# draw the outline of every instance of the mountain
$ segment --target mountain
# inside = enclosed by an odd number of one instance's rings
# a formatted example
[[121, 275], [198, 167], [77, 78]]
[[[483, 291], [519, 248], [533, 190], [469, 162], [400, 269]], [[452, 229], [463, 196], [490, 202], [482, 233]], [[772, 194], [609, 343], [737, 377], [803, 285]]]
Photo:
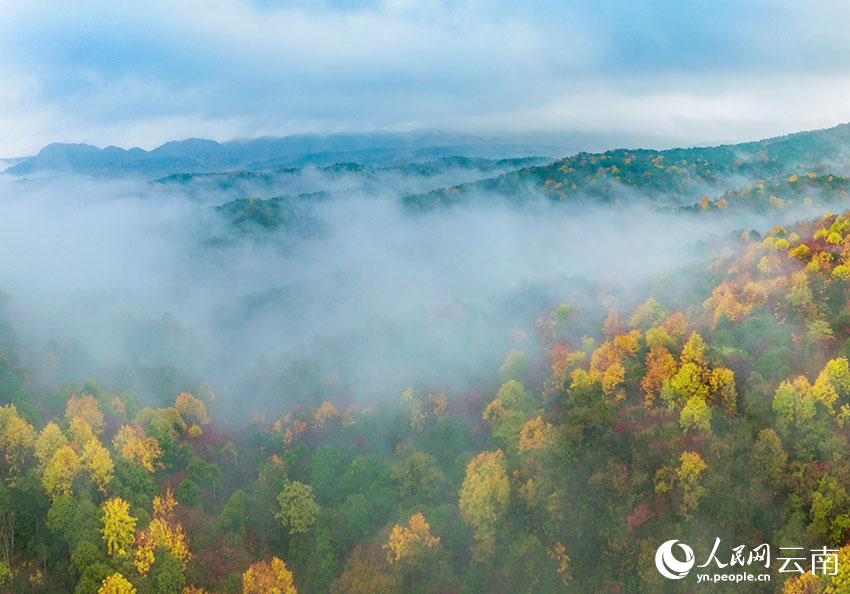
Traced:
[[611, 202], [628, 198], [644, 200], [655, 205], [682, 206], [691, 204], [696, 194], [720, 199], [724, 194], [766, 180], [799, 176], [817, 176], [823, 173], [846, 175], [850, 172], [850, 123], [827, 129], [804, 132], [752, 142], [712, 147], [680, 148], [665, 150], [617, 149], [599, 153], [581, 153], [544, 165], [525, 168], [484, 180], [406, 197], [405, 202], [413, 209], [426, 209], [470, 199], [481, 193], [501, 195], [513, 202], [528, 200], [530, 196], [541, 196], [558, 201], [590, 199], [595, 202]]
[[367, 134], [298, 135], [279, 138], [267, 137], [250, 140], [236, 140], [223, 143], [196, 138], [169, 142], [149, 151], [138, 148], [127, 149], [111, 146], [101, 149], [92, 145], [54, 143], [45, 147], [35, 156], [22, 159], [4, 171], [16, 175], [29, 175], [37, 173], [69, 173], [104, 176], [134, 175], [146, 178], [154, 178], [180, 173], [195, 173], [269, 169], [310, 165], [327, 166], [343, 161], [387, 166], [454, 156], [477, 158], [523, 157], [545, 155], [557, 156], [574, 152], [566, 147], [506, 139], [480, 138], [472, 135], [371, 133]]
[[[14, 294], [0, 293], [0, 581], [7, 594], [131, 592], [168, 594], [325, 593], [692, 592], [703, 581], [720, 593], [848, 593], [850, 568], [850, 227], [847, 125], [832, 129], [725, 147], [583, 153], [548, 165], [531, 160], [440, 159], [392, 166], [345, 162], [309, 171], [314, 192], [296, 192], [294, 168], [166, 176], [149, 187], [171, 184], [166, 199], [197, 186], [215, 196], [158, 225], [157, 202], [115, 208], [104, 191], [66, 207], [69, 181], [33, 179], [0, 218], [11, 248], [0, 284], [11, 278]], [[81, 146], [69, 153], [52, 146], [43, 158], [65, 168], [93, 167], [108, 151], [116, 164], [133, 162], [129, 152]], [[455, 188], [406, 196], [410, 206], [430, 207], [477, 199], [476, 208], [412, 214], [396, 209], [405, 177]], [[223, 144], [194, 141], [163, 146], [159, 159], [221, 161], [231, 158]], [[236, 244], [276, 227], [285, 241]], [[224, 194], [233, 199], [215, 208], [227, 226], [199, 214]], [[236, 229], [197, 247], [196, 230]], [[678, 541], [680, 570], [670, 573], [665, 554]], [[241, 191], [290, 190], [263, 200]], [[60, 195], [27, 211], [54, 184]], [[553, 202], [522, 209], [533, 193]], [[286, 240], [307, 235], [311, 240], [290, 251]], [[489, 180], [459, 184], [473, 169]], [[518, 208], [484, 202], [501, 194]], [[651, 208], [629, 209], [628, 200], [644, 200]], [[46, 298], [16, 278], [33, 279]], [[76, 337], [65, 320], [78, 320]]]

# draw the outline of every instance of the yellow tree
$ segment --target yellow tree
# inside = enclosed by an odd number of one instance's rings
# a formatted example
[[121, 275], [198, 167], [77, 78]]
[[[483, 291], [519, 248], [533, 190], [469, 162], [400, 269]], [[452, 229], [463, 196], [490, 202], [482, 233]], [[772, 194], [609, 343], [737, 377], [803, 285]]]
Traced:
[[93, 437], [84, 444], [81, 460], [83, 465], [101, 492], [106, 493], [106, 488], [113, 477], [114, 464], [108, 451], [101, 444], [97, 438]]
[[116, 572], [103, 580], [102, 585], [98, 591], [98, 594], [136, 594], [136, 588], [121, 574]]
[[177, 504], [176, 500], [171, 489], [167, 489], [164, 497], [156, 496], [152, 502], [154, 517], [156, 518], [160, 518], [170, 523], [174, 521], [174, 510]]
[[510, 493], [510, 487], [503, 452], [498, 450], [494, 452], [483, 452], [477, 456], [468, 464], [464, 481], [461, 488], [459, 506], [461, 515], [473, 528], [478, 545], [476, 553], [483, 558], [489, 558], [495, 549], [497, 527], [506, 512]]
[[668, 402], [669, 406], [683, 405], [692, 400], [692, 407], [698, 400], [705, 402], [711, 397], [714, 402], [718, 401], [728, 410], [734, 410], [736, 399], [734, 376], [732, 371], [723, 367], [717, 367], [710, 369], [705, 354], [707, 347], [699, 333], [693, 332], [683, 348], [680, 360], [681, 365], [677, 372], [664, 384], [661, 394]]
[[420, 591], [427, 592], [438, 591], [440, 586], [448, 581], [450, 571], [447, 560], [440, 543], [440, 539], [432, 535], [429, 525], [421, 513], [417, 513], [410, 518], [406, 526], [396, 524], [392, 530], [387, 543], [383, 547], [387, 552], [387, 561], [397, 570], [402, 592]]
[[113, 445], [116, 451], [123, 457], [137, 463], [150, 472], [154, 472], [156, 468], [163, 466], [157, 460], [162, 454], [159, 444], [154, 437], [145, 437], [142, 428], [137, 425], [123, 425], [116, 434], [113, 440]]
[[712, 371], [709, 380], [709, 384], [713, 393], [719, 397], [720, 402], [725, 409], [730, 412], [735, 412], [737, 396], [733, 371], [724, 367], [715, 367]]
[[711, 435], [711, 420], [712, 412], [704, 400], [696, 396], [694, 396], [687, 401], [680, 414], [680, 425], [685, 433], [694, 430], [705, 435]]
[[86, 420], [81, 417], [76, 416], [71, 418], [69, 425], [68, 432], [71, 443], [77, 451], [86, 443], [91, 439], [95, 438], [94, 432]]
[[280, 519], [284, 526], [289, 526], [289, 534], [306, 533], [315, 523], [320, 509], [313, 496], [313, 490], [311, 486], [300, 482], [287, 480], [277, 498], [281, 508], [279, 512], [275, 514], [276, 518]]
[[35, 439], [35, 432], [30, 424], [18, 415], [16, 408], [13, 404], [0, 407], [0, 448], [4, 452], [6, 466], [8, 467], [10, 482], [14, 483], [22, 471], [27, 454], [33, 447]]
[[611, 340], [604, 343], [591, 355], [590, 373], [592, 380], [601, 379], [604, 394], [619, 400], [626, 396], [623, 384], [625, 377], [625, 368], [622, 362], [628, 358], [632, 358], [639, 349], [639, 341], [641, 334], [637, 329], [628, 333], [615, 335]]
[[164, 497], [155, 497], [153, 503], [153, 513], [154, 517], [147, 529], [140, 533], [136, 542], [137, 548], [134, 561], [134, 565], [142, 576], [146, 576], [155, 561], [155, 550], [160, 547], [168, 548], [173, 555], [185, 565], [190, 556], [188, 538], [184, 532], [181, 524], [177, 523], [174, 518], [174, 508], [176, 504], [170, 488]]
[[705, 491], [705, 489], [700, 483], [701, 474], [708, 467], [702, 457], [697, 452], [684, 452], [680, 458], [680, 466], [677, 472], [678, 479], [684, 495], [683, 500], [682, 512], [687, 518], [698, 505], [700, 499]]
[[58, 449], [68, 444], [68, 440], [62, 433], [60, 429], [56, 423], [51, 422], [44, 427], [36, 440], [34, 444], [34, 453], [39, 462], [39, 469], [42, 473], [46, 466]]
[[706, 364], [704, 354], [707, 347], [702, 337], [696, 332], [692, 332], [688, 340], [684, 345], [681, 356], [682, 365], [690, 363], [701, 367]]
[[201, 425], [205, 425], [209, 423], [209, 419], [205, 404], [200, 400], [188, 393], [183, 392], [179, 395], [175, 402], [175, 407], [177, 411], [184, 420], [191, 420]]
[[340, 412], [328, 401], [324, 401], [316, 411], [314, 417], [313, 424], [317, 427], [321, 428], [325, 426], [325, 424], [333, 420], [341, 418]]
[[273, 557], [270, 561], [262, 561], [252, 564], [245, 572], [242, 577], [243, 587], [243, 594], [297, 594], [293, 581], [292, 573], [287, 568], [284, 562], [277, 557]]
[[137, 520], [129, 514], [129, 504], [121, 498], [111, 498], [103, 503], [101, 507], [103, 512], [101, 519], [103, 526], [101, 530], [102, 536], [107, 545], [109, 555], [113, 557], [123, 557], [129, 552], [135, 540], [135, 527]]
[[65, 414], [66, 418], [71, 419], [75, 417], [79, 417], [85, 420], [95, 435], [99, 435], [103, 432], [104, 422], [103, 413], [99, 410], [97, 402], [92, 396], [88, 395], [80, 397], [73, 395], [68, 401]]
[[416, 557], [421, 557], [440, 546], [440, 539], [431, 534], [429, 525], [421, 513], [417, 513], [409, 519], [407, 526], [395, 525], [391, 532], [388, 542], [383, 547], [387, 552], [387, 559], [389, 563], [393, 563]]
[[846, 358], [842, 357], [828, 361], [812, 386], [812, 396], [816, 399], [824, 403], [832, 413], [836, 401], [847, 396], [850, 391], [850, 367]]
[[528, 420], [520, 433], [519, 446], [520, 451], [536, 450], [546, 448], [554, 442], [551, 424], [543, 420], [542, 416], [538, 415], [535, 419]]
[[61, 495], [67, 493], [71, 492], [74, 479], [79, 470], [80, 462], [79, 457], [69, 445], [64, 445], [56, 451], [45, 468], [42, 480], [43, 485], [49, 496], [54, 500]]

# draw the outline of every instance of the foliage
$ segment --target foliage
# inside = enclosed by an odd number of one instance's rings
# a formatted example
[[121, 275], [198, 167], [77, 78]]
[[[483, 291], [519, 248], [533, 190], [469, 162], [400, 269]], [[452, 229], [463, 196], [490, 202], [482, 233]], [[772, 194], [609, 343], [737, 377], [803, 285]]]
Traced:
[[281, 520], [284, 526], [289, 527], [290, 534], [305, 533], [315, 524], [320, 508], [315, 502], [311, 486], [295, 481], [286, 481], [282, 491], [278, 494], [277, 499], [280, 505], [280, 511], [275, 514], [277, 518]]
[[119, 573], [115, 573], [103, 580], [102, 585], [98, 591], [98, 594], [136, 594], [136, 588]]
[[244, 573], [242, 579], [243, 586], [242, 590], [243, 594], [296, 594], [292, 573], [287, 568], [284, 562], [277, 557], [273, 557], [270, 561], [262, 561], [252, 564]]
[[107, 544], [109, 556], [122, 557], [127, 555], [135, 541], [135, 527], [138, 520], [129, 514], [130, 507], [128, 503], [119, 498], [113, 498], [104, 502], [101, 507], [103, 511], [102, 521], [103, 525], [102, 531], [103, 539]]

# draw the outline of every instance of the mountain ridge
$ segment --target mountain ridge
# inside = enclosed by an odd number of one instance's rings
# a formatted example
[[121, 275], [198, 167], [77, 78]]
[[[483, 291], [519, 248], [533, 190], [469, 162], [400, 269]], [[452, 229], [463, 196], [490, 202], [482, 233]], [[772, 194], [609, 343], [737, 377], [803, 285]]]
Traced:
[[90, 174], [103, 176], [133, 174], [145, 177], [159, 177], [179, 173], [202, 173], [275, 168], [314, 164], [323, 166], [345, 161], [368, 163], [388, 163], [446, 156], [459, 156], [493, 158], [546, 155], [552, 157], [570, 153], [572, 149], [539, 143], [513, 142], [505, 138], [486, 138], [468, 135], [427, 133], [415, 135], [409, 134], [370, 133], [364, 134], [302, 135], [233, 140], [225, 142], [197, 138], [169, 141], [149, 151], [136, 147], [125, 149], [111, 145], [103, 148], [83, 143], [50, 143], [33, 156], [22, 158], [3, 172], [15, 175], [27, 175], [44, 172]]
[[532, 192], [557, 201], [588, 197], [604, 202], [618, 199], [621, 194], [616, 189], [630, 189], [655, 203], [683, 206], [697, 193], [717, 198], [728, 188], [728, 179], [737, 176], [753, 181], [829, 169], [830, 173], [846, 175], [850, 172], [850, 124], [844, 123], [830, 128], [799, 132], [760, 140], [709, 147], [676, 148], [659, 150], [619, 148], [597, 153], [581, 152], [549, 163], [506, 173], [496, 177], [405, 197], [406, 205], [416, 209], [426, 209], [459, 202], [479, 193], [499, 194], [513, 201], [526, 199]]

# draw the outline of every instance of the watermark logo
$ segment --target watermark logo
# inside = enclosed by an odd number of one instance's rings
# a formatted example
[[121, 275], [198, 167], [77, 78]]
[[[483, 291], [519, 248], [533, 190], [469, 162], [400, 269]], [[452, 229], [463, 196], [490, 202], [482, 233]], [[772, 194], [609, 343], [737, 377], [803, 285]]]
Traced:
[[[658, 571], [665, 577], [669, 579], [681, 579], [685, 577], [691, 569], [695, 563], [694, 551], [688, 545], [681, 543], [676, 539], [672, 539], [662, 544], [658, 549], [655, 556], [655, 561]], [[677, 543], [684, 553], [685, 557], [684, 561], [677, 560], [673, 552], [673, 548]]]
[[[697, 565], [693, 548], [674, 539], [664, 542], [658, 549], [655, 556], [656, 567], [661, 575], [668, 579], [677, 580], [685, 578], [693, 568], [704, 569], [704, 573], [696, 572], [697, 583], [737, 582], [771, 582], [771, 574], [767, 572], [771, 567], [771, 560], [782, 563], [778, 568], [778, 573], [805, 574], [810, 571], [812, 575], [838, 575], [839, 550], [822, 547], [818, 549], [806, 549], [802, 547], [778, 547], [779, 556], [773, 557], [770, 544], [764, 543], [749, 549], [744, 545], [721, 547], [721, 539], [717, 537], [704, 563]], [[674, 556], [674, 550], [677, 544], [680, 550]], [[758, 567], [760, 572], [749, 571]], [[683, 555], [685, 560], [677, 558]]]

